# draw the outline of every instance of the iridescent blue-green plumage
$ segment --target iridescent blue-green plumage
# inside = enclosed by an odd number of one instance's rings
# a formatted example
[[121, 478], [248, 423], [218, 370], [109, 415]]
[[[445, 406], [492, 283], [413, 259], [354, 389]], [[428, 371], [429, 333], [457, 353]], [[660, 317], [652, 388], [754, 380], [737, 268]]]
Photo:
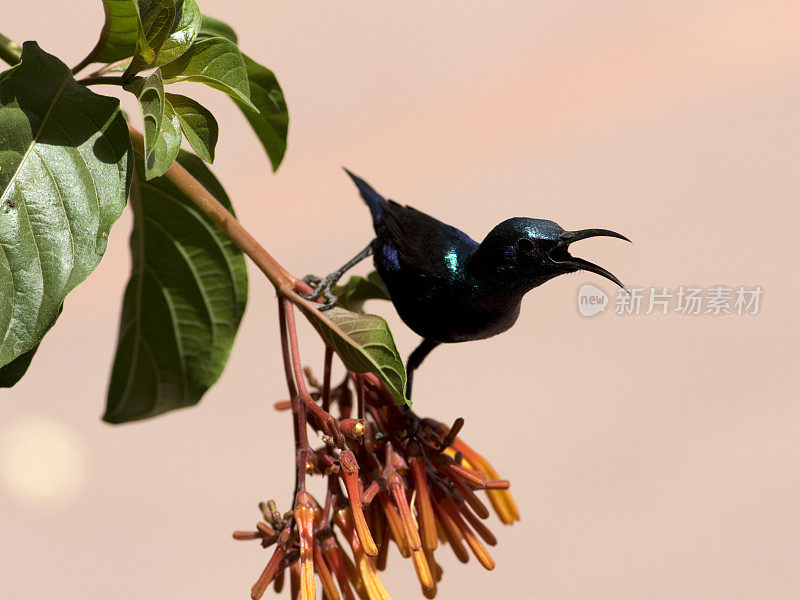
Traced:
[[484, 339], [508, 330], [518, 319], [522, 298], [528, 291], [561, 274], [584, 270], [598, 274], [625, 288], [616, 277], [602, 267], [569, 254], [568, 247], [573, 242], [590, 237], [607, 236], [628, 240], [619, 233], [603, 229], [565, 230], [553, 221], [520, 217], [505, 220], [495, 227], [480, 244], [461, 231], [411, 207], [384, 198], [363, 180], [346, 170], [357, 186], [372, 215], [375, 237], [368, 247], [339, 269], [323, 278], [309, 275], [304, 280], [317, 286], [307, 299], [324, 298], [323, 311], [337, 302], [330, 290], [345, 271], [370, 254], [401, 318], [410, 328], [423, 337], [423, 341], [410, 355], [407, 365], [407, 395], [410, 399], [413, 372], [438, 344]]
[[[431, 342], [462, 342], [490, 337], [508, 330], [519, 317], [521, 299], [531, 289], [558, 275], [584, 268], [609, 276], [605, 270], [568, 254], [566, 236], [581, 239], [579, 232], [568, 232], [552, 221], [519, 217], [506, 220], [494, 228], [480, 244], [461, 231], [413, 208], [385, 199], [363, 180], [348, 171], [371, 212], [376, 236], [371, 245], [375, 267], [385, 283], [400, 317], [412, 330]], [[584, 230], [596, 235], [624, 236], [603, 230]]]

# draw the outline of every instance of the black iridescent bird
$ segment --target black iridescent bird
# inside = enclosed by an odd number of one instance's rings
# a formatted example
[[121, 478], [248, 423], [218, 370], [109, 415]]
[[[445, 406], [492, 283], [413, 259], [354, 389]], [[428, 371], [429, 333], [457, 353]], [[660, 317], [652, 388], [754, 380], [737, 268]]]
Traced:
[[569, 254], [568, 247], [573, 242], [596, 236], [608, 236], [630, 241], [624, 235], [604, 229], [565, 230], [553, 221], [521, 217], [507, 219], [492, 229], [480, 244], [461, 231], [411, 207], [384, 198], [362, 179], [345, 169], [358, 188], [371, 213], [376, 236], [365, 249], [341, 268], [324, 278], [308, 276], [306, 280], [317, 285], [309, 300], [322, 295], [327, 299], [326, 308], [336, 303], [330, 289], [348, 269], [371, 254], [377, 271], [384, 282], [401, 319], [424, 340], [409, 356], [407, 367], [407, 396], [410, 397], [413, 372], [438, 344], [484, 339], [508, 330], [518, 319], [522, 297], [532, 289], [559, 275], [583, 270], [595, 273], [626, 289], [617, 277], [598, 265]]

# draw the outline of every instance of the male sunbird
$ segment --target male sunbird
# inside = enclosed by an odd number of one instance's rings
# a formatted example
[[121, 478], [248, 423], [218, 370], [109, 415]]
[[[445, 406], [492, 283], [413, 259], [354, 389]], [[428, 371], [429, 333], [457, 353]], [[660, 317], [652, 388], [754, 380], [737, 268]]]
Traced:
[[413, 373], [432, 350], [440, 344], [484, 339], [508, 330], [517, 321], [523, 296], [532, 289], [559, 275], [583, 270], [595, 273], [626, 289], [618, 278], [600, 266], [569, 254], [568, 247], [574, 242], [596, 236], [607, 236], [629, 241], [623, 234], [604, 229], [565, 230], [553, 221], [521, 217], [507, 219], [492, 229], [480, 244], [461, 231], [411, 207], [384, 198], [362, 179], [345, 169], [359, 190], [371, 213], [376, 236], [364, 250], [338, 270], [323, 278], [307, 276], [306, 281], [317, 285], [309, 300], [323, 295], [327, 301], [323, 308], [332, 306], [336, 300], [330, 289], [347, 270], [368, 256], [373, 254], [374, 265], [386, 286], [400, 318], [424, 340], [410, 355], [407, 364], [407, 395], [410, 399]]

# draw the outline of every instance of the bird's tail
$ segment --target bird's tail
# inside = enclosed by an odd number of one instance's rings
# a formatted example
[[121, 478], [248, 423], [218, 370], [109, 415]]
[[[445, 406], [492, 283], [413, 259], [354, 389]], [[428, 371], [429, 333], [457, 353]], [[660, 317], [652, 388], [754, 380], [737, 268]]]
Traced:
[[383, 223], [387, 200], [372, 188], [369, 184], [346, 168], [343, 169], [350, 177], [358, 188], [362, 198], [368, 206], [372, 216], [374, 226], [377, 227]]

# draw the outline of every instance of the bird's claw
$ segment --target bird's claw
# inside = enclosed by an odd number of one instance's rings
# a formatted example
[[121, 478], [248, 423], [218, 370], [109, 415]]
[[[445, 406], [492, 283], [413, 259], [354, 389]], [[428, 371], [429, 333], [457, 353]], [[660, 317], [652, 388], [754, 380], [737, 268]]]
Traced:
[[408, 429], [403, 439], [408, 440], [414, 437], [422, 428], [421, 421], [408, 405], [403, 405], [402, 409], [403, 415], [408, 422]]
[[325, 299], [324, 303], [318, 307], [321, 310], [327, 310], [333, 307], [339, 299], [332, 293], [332, 289], [339, 277], [335, 279], [330, 276], [322, 277], [310, 274], [302, 278], [304, 282], [314, 287], [312, 293], [308, 294], [298, 294], [303, 298], [309, 300], [315, 300], [321, 296]]

